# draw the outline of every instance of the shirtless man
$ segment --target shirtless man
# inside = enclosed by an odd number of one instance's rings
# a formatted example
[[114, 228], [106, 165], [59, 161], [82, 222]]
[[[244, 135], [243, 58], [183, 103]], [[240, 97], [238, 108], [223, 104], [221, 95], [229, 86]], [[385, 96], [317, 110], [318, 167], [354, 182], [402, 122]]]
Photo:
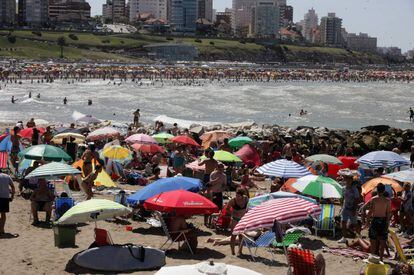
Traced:
[[214, 151], [210, 149], [205, 151], [205, 154], [207, 158], [202, 161], [199, 161], [198, 164], [200, 166], [205, 165], [205, 172], [203, 178], [203, 183], [206, 184], [209, 182], [210, 178], [210, 174], [217, 168], [218, 162], [213, 158], [214, 156]]
[[377, 193], [379, 194], [371, 199], [368, 206], [369, 214], [372, 218], [371, 225], [369, 229], [369, 235], [371, 246], [371, 253], [379, 256], [381, 261], [383, 260], [384, 249], [385, 249], [388, 236], [388, 229], [391, 216], [391, 204], [385, 192], [385, 187], [381, 182], [377, 186]]
[[223, 144], [219, 147], [219, 151], [220, 150], [226, 151], [231, 153], [233, 152], [231, 147], [228, 142], [229, 142], [228, 138], [226, 138], [223, 140]]

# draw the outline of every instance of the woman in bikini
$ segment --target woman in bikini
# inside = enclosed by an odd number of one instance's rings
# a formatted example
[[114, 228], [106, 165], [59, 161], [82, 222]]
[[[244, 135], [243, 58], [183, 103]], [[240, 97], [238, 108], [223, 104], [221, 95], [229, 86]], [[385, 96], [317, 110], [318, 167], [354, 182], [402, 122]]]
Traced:
[[[228, 204], [227, 205], [227, 213], [231, 213], [231, 230], [235, 229], [234, 228], [244, 215], [246, 212], [249, 199], [244, 189], [239, 188], [236, 192], [236, 197], [230, 200]], [[234, 248], [236, 240], [236, 236], [232, 234], [231, 237], [230, 243], [232, 255], [236, 255], [235, 254]], [[239, 255], [241, 251], [239, 246]]]

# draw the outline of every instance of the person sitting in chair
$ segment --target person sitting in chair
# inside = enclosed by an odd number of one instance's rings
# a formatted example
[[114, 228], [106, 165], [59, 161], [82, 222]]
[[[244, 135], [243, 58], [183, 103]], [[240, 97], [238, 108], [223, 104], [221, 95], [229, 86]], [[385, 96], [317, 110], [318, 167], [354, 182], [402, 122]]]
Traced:
[[31, 209], [33, 217], [34, 220], [33, 225], [35, 225], [39, 224], [38, 211], [45, 211], [46, 213], [46, 218], [45, 222], [49, 224], [51, 216], [52, 208], [52, 202], [54, 201], [54, 197], [55, 197], [53, 193], [50, 189], [47, 188], [47, 183], [45, 179], [39, 179], [38, 184], [39, 185], [37, 189], [33, 192], [30, 199], [31, 201]]
[[186, 231], [185, 234], [186, 237], [193, 253], [195, 253], [198, 243], [197, 236], [194, 231], [188, 223], [186, 222], [185, 217], [177, 215], [173, 213], [171, 213], [168, 218], [167, 221], [167, 227], [173, 240], [176, 241], [183, 241], [185, 237], [181, 237], [177, 239], [179, 233], [176, 233], [177, 232], [182, 231]]

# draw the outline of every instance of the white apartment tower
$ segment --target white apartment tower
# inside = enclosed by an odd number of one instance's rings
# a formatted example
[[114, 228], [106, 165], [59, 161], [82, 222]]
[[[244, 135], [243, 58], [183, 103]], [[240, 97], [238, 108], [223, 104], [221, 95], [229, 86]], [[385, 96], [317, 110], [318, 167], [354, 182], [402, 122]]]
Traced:
[[313, 30], [317, 28], [319, 21], [318, 16], [313, 8], [312, 7], [304, 16], [302, 32], [302, 36], [304, 37], [306, 41], [311, 41], [312, 39], [312, 34]]
[[152, 14], [156, 19], [160, 19], [168, 21], [166, 20], [168, 19], [167, 12], [167, 4], [168, 0], [131, 0], [129, 1], [130, 5], [130, 10], [129, 19], [131, 22], [136, 20], [139, 14], [148, 13]]

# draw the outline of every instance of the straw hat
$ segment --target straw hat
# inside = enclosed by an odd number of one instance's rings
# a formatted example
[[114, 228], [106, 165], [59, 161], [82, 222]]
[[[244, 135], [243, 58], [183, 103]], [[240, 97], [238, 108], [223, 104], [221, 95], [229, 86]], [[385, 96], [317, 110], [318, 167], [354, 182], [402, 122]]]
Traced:
[[370, 254], [368, 258], [369, 259], [365, 259], [362, 261], [366, 263], [370, 264], [368, 263], [375, 264], [383, 264], [385, 263], [379, 260], [381, 259], [377, 256], [372, 254]]

